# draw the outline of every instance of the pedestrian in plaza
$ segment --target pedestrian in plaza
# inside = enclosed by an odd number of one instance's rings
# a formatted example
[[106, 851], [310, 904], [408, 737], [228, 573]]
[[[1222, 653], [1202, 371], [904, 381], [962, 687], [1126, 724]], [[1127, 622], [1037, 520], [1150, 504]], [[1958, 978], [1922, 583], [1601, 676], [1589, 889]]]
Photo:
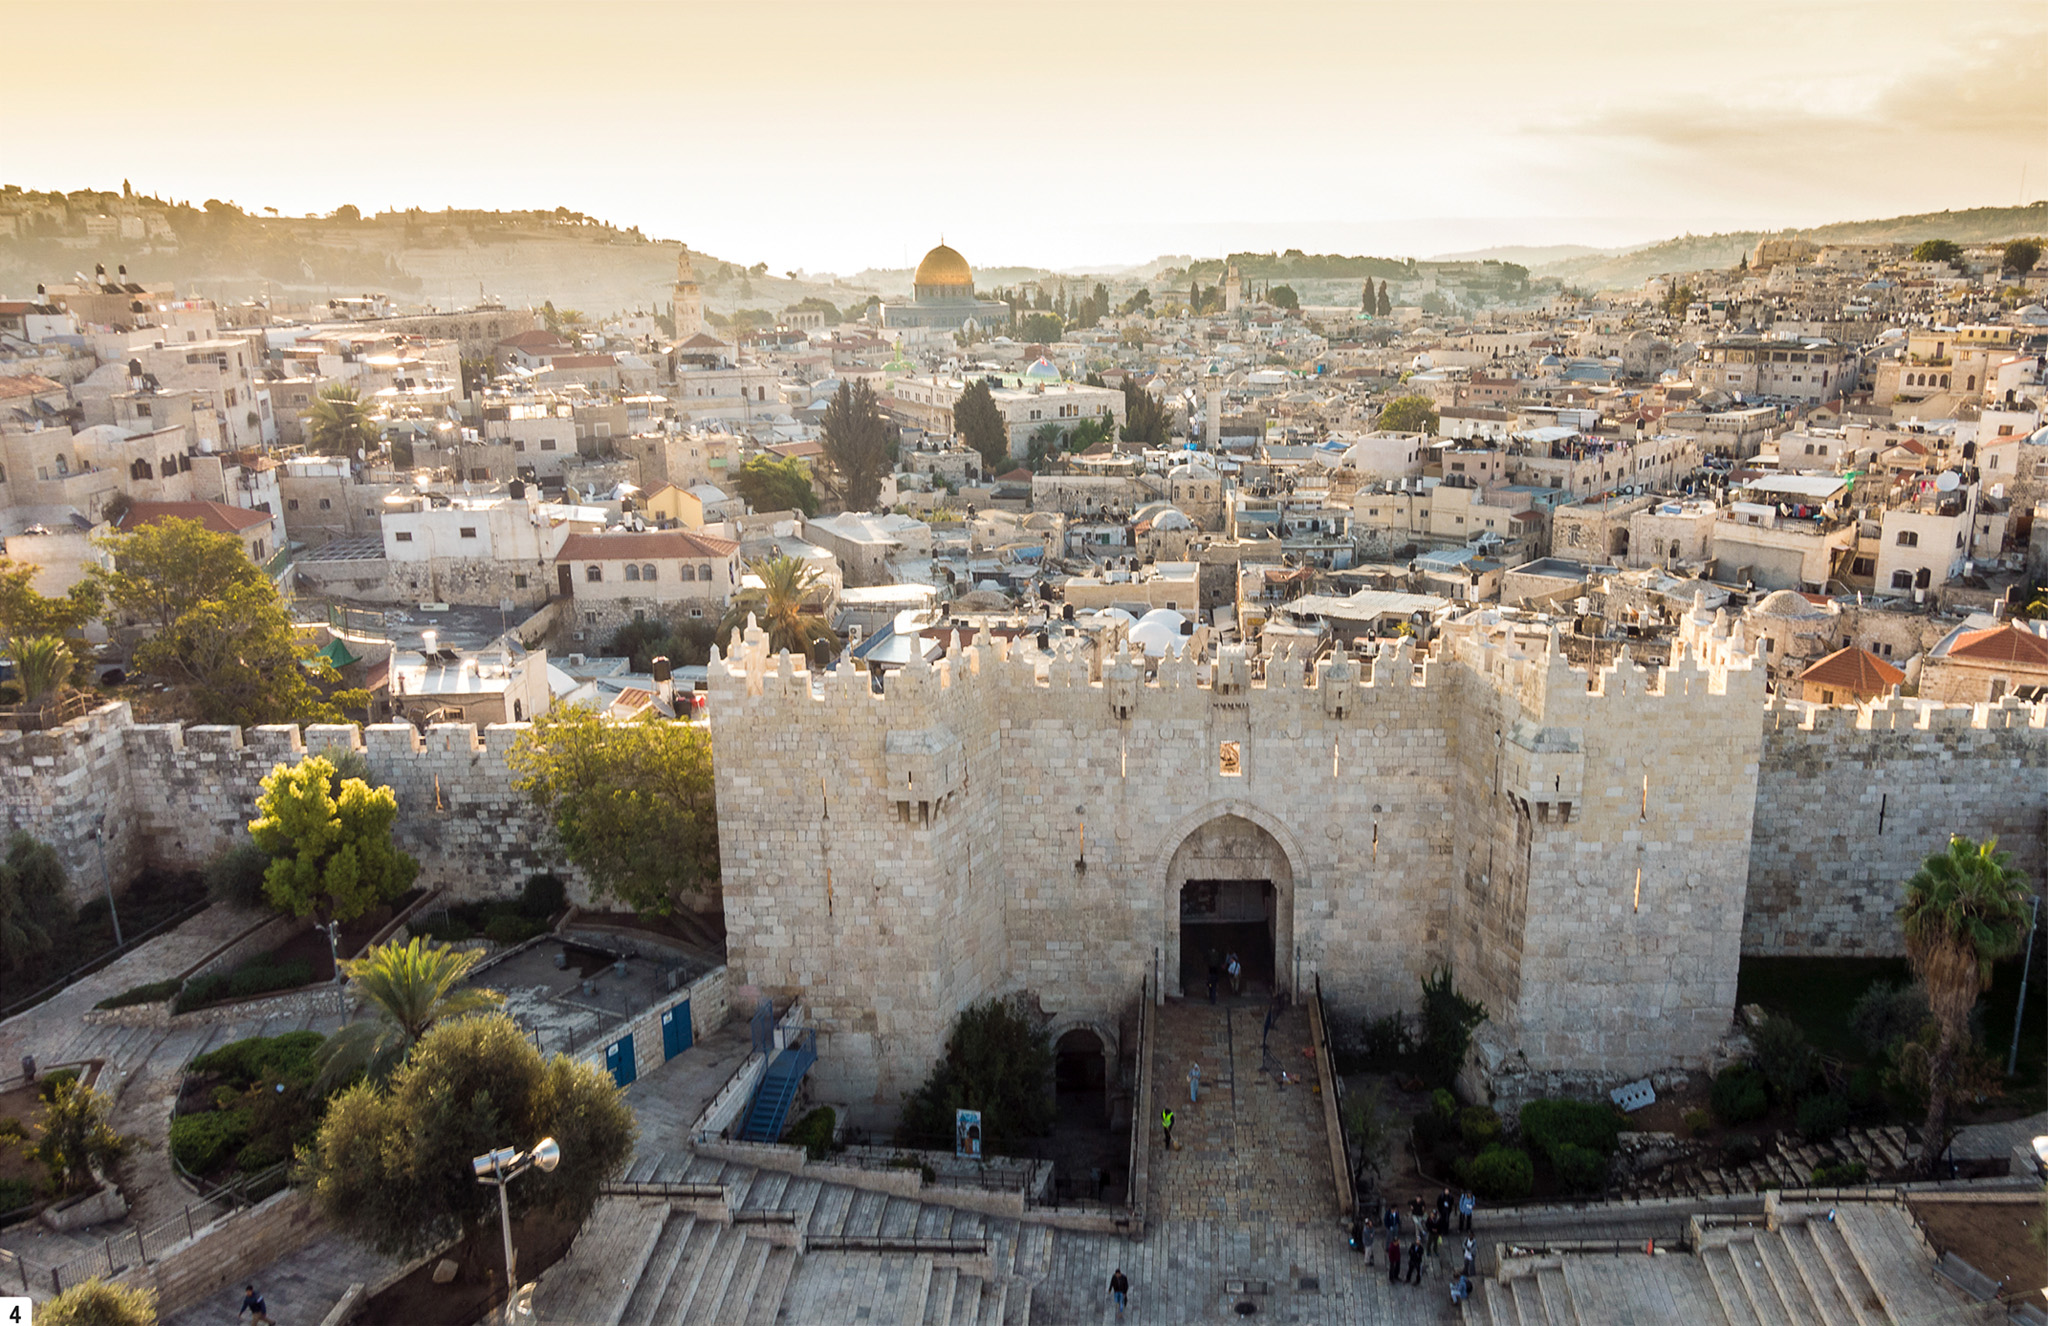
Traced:
[[1437, 1210], [1442, 1227], [1447, 1233], [1450, 1227], [1450, 1219], [1455, 1206], [1455, 1202], [1449, 1189], [1445, 1188], [1441, 1191], [1436, 1203]]
[[1448, 1218], [1433, 1211], [1428, 1220], [1428, 1248], [1431, 1256], [1439, 1256]]
[[1109, 1289], [1115, 1305], [1117, 1319], [1121, 1321], [1124, 1317], [1129, 1289], [1129, 1281], [1119, 1266], [1114, 1272], [1110, 1280]]
[[1463, 1257], [1462, 1274], [1468, 1277], [1476, 1273], [1476, 1244], [1474, 1238], [1468, 1235], [1463, 1241]]
[[1190, 1101], [1191, 1106], [1198, 1103], [1200, 1076], [1201, 1071], [1198, 1062], [1191, 1066], [1188, 1074]]
[[1400, 1213], [1396, 1205], [1390, 1203], [1385, 1206], [1383, 1214], [1383, 1224], [1388, 1235], [1398, 1239], [1400, 1231]]
[[1173, 1151], [1173, 1139], [1174, 1113], [1169, 1107], [1161, 1110], [1161, 1118], [1165, 1144], [1165, 1150]]
[[267, 1314], [267, 1303], [252, 1283], [245, 1285], [245, 1297], [237, 1314], [238, 1321], [244, 1312], [251, 1314], [252, 1326], [268, 1326], [271, 1321]]
[[1423, 1198], [1418, 1195], [1411, 1199], [1409, 1214], [1410, 1222], [1419, 1234], [1425, 1221], [1426, 1206]]
[[1472, 1229], [1472, 1218], [1476, 1205], [1476, 1198], [1468, 1188], [1461, 1191], [1457, 1202], [1458, 1230], [1462, 1233], [1469, 1233]]
[[1453, 1278], [1450, 1288], [1450, 1295], [1453, 1305], [1461, 1304], [1470, 1297], [1472, 1287], [1469, 1272]]
[[1399, 1283], [1401, 1279], [1402, 1245], [1397, 1234], [1389, 1238], [1387, 1245], [1387, 1256], [1389, 1272], [1389, 1283]]
[[1234, 996], [1240, 995], [1242, 991], [1242, 966], [1237, 954], [1233, 951], [1229, 953], [1226, 962], [1226, 968], [1230, 978], [1232, 991]]
[[1407, 1251], [1407, 1269], [1405, 1280], [1409, 1283], [1420, 1284], [1422, 1280], [1422, 1263], [1425, 1252], [1424, 1235], [1418, 1230]]

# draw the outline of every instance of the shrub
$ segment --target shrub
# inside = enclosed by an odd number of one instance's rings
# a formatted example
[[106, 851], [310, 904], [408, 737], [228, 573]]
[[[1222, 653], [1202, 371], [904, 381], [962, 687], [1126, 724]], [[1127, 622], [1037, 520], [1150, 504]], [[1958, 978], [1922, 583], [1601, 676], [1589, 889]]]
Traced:
[[1613, 1152], [1616, 1137], [1626, 1123], [1615, 1109], [1608, 1105], [1560, 1099], [1532, 1101], [1522, 1107], [1520, 1121], [1523, 1140], [1548, 1154], [1562, 1145], [1574, 1145], [1592, 1150], [1604, 1156]]
[[17, 1117], [0, 1117], [0, 1142], [22, 1142], [28, 1140], [28, 1132], [25, 1124]]
[[1473, 1030], [1488, 1017], [1483, 1003], [1466, 998], [1455, 989], [1450, 969], [1445, 965], [1422, 979], [1422, 1034], [1417, 1052], [1424, 1073], [1430, 1080], [1440, 1083], [1450, 1083], [1462, 1067], [1469, 1051]]
[[1499, 1140], [1501, 1129], [1501, 1122], [1496, 1112], [1489, 1107], [1474, 1105], [1461, 1110], [1458, 1119], [1460, 1134], [1465, 1146], [1475, 1152], [1482, 1151]]
[[1467, 1167], [1466, 1178], [1477, 1195], [1495, 1201], [1511, 1201], [1526, 1198], [1533, 1189], [1533, 1165], [1527, 1153], [1519, 1149], [1496, 1146], [1488, 1149], [1473, 1159]]
[[8, 1213], [31, 1205], [36, 1199], [34, 1184], [28, 1180], [16, 1179], [0, 1179], [0, 1213]]
[[1847, 1098], [1852, 1108], [1863, 1109], [1879, 1103], [1883, 1096], [1883, 1072], [1878, 1066], [1866, 1064], [1855, 1069], [1850, 1075], [1846, 1089]]
[[1413, 1139], [1418, 1149], [1428, 1151], [1440, 1144], [1457, 1140], [1458, 1128], [1455, 1116], [1443, 1114], [1432, 1108], [1416, 1112], [1412, 1117], [1412, 1127]]
[[440, 913], [430, 917], [416, 917], [409, 923], [407, 928], [410, 934], [432, 943], [451, 944], [466, 941], [476, 937], [475, 931], [464, 921], [448, 913]]
[[74, 1069], [61, 1069], [49, 1073], [39, 1080], [37, 1086], [37, 1097], [39, 1102], [46, 1104], [53, 1100], [62, 1088], [79, 1081], [80, 1075], [79, 1071]]
[[1849, 1162], [1843, 1164], [1817, 1167], [1812, 1173], [1809, 1184], [1814, 1187], [1829, 1187], [1848, 1186], [1863, 1183], [1868, 1177], [1867, 1167], [1861, 1162]]
[[237, 1152], [234, 1163], [235, 1168], [242, 1173], [255, 1173], [290, 1158], [290, 1149], [275, 1137], [261, 1137], [248, 1143]]
[[1548, 1154], [1559, 1181], [1570, 1191], [1576, 1193], [1589, 1193], [1598, 1191], [1604, 1187], [1607, 1178], [1608, 1164], [1606, 1157], [1595, 1149], [1565, 1141], [1551, 1148]]
[[550, 871], [529, 876], [523, 888], [518, 908], [523, 914], [536, 921], [546, 921], [562, 911], [566, 903], [566, 886], [560, 878]]
[[1438, 1088], [1432, 1091], [1430, 1098], [1430, 1110], [1447, 1123], [1455, 1121], [1460, 1109], [1455, 1098], [1449, 1090]]
[[67, 1289], [39, 1308], [35, 1318], [39, 1326], [151, 1326], [158, 1321], [156, 1290], [127, 1287], [95, 1278]]
[[1724, 1140], [1722, 1149], [1724, 1163], [1730, 1165], [1741, 1165], [1755, 1162], [1762, 1154], [1762, 1148], [1758, 1139], [1751, 1135], [1738, 1133], [1728, 1135]]
[[500, 912], [490, 918], [483, 930], [484, 938], [495, 944], [511, 946], [522, 943], [546, 931], [545, 922], [533, 920], [514, 912]]
[[1684, 1123], [1695, 1137], [1705, 1136], [1712, 1126], [1713, 1116], [1706, 1110], [1696, 1108], [1685, 1111], [1683, 1118]]
[[248, 1141], [252, 1116], [247, 1108], [183, 1115], [172, 1120], [169, 1132], [170, 1149], [176, 1161], [192, 1174], [204, 1174], [217, 1168], [230, 1157], [240, 1152]]
[[1390, 1014], [1365, 1023], [1362, 1030], [1363, 1052], [1368, 1068], [1381, 1071], [1391, 1070], [1405, 1063], [1413, 1054], [1415, 1045], [1400, 1014]]
[[1849, 1104], [1843, 1097], [1831, 1093], [1812, 1096], [1801, 1102], [1797, 1111], [1797, 1125], [1800, 1132], [1808, 1141], [1817, 1142], [1826, 1140], [1841, 1132], [1847, 1126], [1849, 1115]]
[[191, 1061], [188, 1071], [220, 1074], [238, 1087], [246, 1088], [265, 1078], [310, 1080], [313, 1057], [325, 1038], [320, 1032], [298, 1031], [271, 1037], [255, 1037], [231, 1042]]
[[244, 841], [215, 858], [204, 871], [207, 892], [214, 900], [245, 908], [257, 908], [269, 905], [263, 889], [265, 873], [271, 861], [270, 856], [252, 842]]
[[187, 981], [174, 999], [172, 1012], [180, 1013], [215, 1002], [225, 997], [228, 979], [227, 974], [221, 973], [191, 979]]
[[1760, 1118], [1768, 1111], [1768, 1101], [1764, 1080], [1755, 1070], [1745, 1065], [1731, 1065], [1716, 1076], [1710, 1092], [1710, 1105], [1715, 1116], [1724, 1125], [1736, 1125]]
[[113, 1107], [112, 1095], [66, 1080], [48, 1098], [37, 1119], [41, 1136], [28, 1150], [29, 1157], [44, 1165], [57, 1192], [83, 1192], [94, 1187], [94, 1170], [102, 1171], [127, 1151], [128, 1143], [107, 1122]]
[[1899, 1043], [1915, 1036], [1931, 1016], [1924, 988], [1917, 983], [1896, 985], [1883, 982], [1874, 982], [1852, 1006], [1849, 1022], [1860, 1040], [1872, 1054], [1889, 1054]]
[[1753, 1030], [1752, 1038], [1755, 1045], [1757, 1066], [1775, 1098], [1782, 1103], [1790, 1103], [1802, 1094], [1813, 1076], [1813, 1054], [1800, 1027], [1788, 1017], [1769, 1016]]
[[808, 1112], [789, 1129], [785, 1140], [792, 1144], [805, 1147], [809, 1160], [820, 1160], [832, 1149], [837, 1116], [830, 1107], [819, 1107]]
[[274, 955], [266, 955], [237, 969], [229, 978], [227, 988], [232, 997], [249, 997], [274, 991], [296, 988], [313, 982], [313, 965], [303, 958], [278, 962]]
[[182, 982], [178, 977], [165, 980], [138, 985], [98, 1002], [95, 1007], [101, 1009], [112, 1009], [142, 1004], [160, 1002], [173, 998], [181, 988]]

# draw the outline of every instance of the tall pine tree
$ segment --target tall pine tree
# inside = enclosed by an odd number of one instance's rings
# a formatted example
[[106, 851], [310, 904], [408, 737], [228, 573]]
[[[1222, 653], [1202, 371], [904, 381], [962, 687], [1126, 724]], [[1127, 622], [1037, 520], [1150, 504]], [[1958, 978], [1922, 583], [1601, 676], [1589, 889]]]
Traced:
[[1380, 283], [1377, 300], [1376, 316], [1384, 318], [1391, 315], [1392, 308], [1387, 281], [1383, 279]]

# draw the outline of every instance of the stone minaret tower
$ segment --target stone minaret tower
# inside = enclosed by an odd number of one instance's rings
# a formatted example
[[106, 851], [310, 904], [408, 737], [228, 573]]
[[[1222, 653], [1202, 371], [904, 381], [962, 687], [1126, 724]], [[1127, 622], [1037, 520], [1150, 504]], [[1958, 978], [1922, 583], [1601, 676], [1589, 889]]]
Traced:
[[1230, 264], [1227, 269], [1223, 284], [1224, 300], [1224, 310], [1226, 314], [1237, 314], [1242, 309], [1242, 283], [1239, 271], [1235, 264]]
[[672, 314], [675, 325], [675, 336], [678, 343], [686, 341], [704, 330], [701, 292], [695, 280], [686, 245], [679, 251], [676, 276], [672, 298]]

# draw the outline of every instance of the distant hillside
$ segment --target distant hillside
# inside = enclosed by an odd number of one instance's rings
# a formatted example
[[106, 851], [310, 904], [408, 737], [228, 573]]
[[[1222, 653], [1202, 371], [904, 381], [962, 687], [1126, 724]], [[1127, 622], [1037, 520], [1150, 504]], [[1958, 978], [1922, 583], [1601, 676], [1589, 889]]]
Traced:
[[1699, 236], [1687, 235], [1614, 255], [1590, 255], [1553, 262], [1533, 269], [1533, 276], [1556, 278], [1579, 288], [1595, 289], [1631, 286], [1657, 274], [1732, 267], [1765, 236], [1806, 239], [1818, 243], [1870, 242], [1911, 243], [1942, 237], [1964, 244], [1990, 243], [2027, 235], [2048, 234], [2048, 200], [2022, 207], [1965, 209], [1769, 232], [1745, 231]]
[[1500, 246], [1464, 252], [1437, 255], [1430, 261], [1478, 261], [1493, 260], [1538, 269], [1541, 265], [1566, 261], [1574, 258], [1611, 256], [1620, 251], [1610, 248], [1604, 249], [1572, 244], [1559, 244], [1540, 246]]

